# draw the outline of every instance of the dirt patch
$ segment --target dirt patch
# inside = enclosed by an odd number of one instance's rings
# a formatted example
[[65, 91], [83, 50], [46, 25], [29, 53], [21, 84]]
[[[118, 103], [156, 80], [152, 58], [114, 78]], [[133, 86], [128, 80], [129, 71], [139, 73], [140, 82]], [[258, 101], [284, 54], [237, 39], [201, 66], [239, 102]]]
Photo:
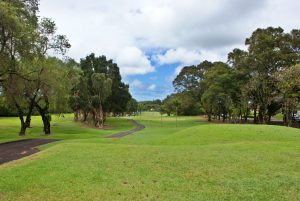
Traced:
[[25, 139], [27, 140], [23, 140], [17, 141], [4, 143], [0, 144], [0, 165], [15, 160], [31, 155], [40, 151], [35, 147], [42, 145], [54, 142], [59, 140], [49, 139]]
[[104, 126], [103, 128], [95, 127], [93, 123], [78, 122], [77, 123], [78, 125], [83, 128], [89, 128], [101, 130], [112, 130], [113, 128], [112, 126], [108, 125], [104, 125]]
[[145, 126], [138, 123], [134, 120], [130, 119], [131, 120], [127, 120], [131, 123], [136, 126], [136, 128], [129, 131], [122, 132], [111, 135], [106, 137], [107, 138], [118, 138], [125, 137], [125, 136], [133, 134], [146, 128], [145, 127]]

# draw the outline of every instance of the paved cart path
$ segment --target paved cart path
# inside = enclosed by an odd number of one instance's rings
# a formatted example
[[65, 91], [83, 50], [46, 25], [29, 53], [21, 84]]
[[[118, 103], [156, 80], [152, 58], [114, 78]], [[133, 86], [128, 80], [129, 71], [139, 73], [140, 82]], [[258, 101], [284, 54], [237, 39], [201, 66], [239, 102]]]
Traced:
[[145, 126], [140, 124], [134, 120], [131, 119], [127, 121], [131, 122], [131, 123], [137, 127], [129, 131], [126, 131], [114, 134], [106, 137], [107, 138], [121, 138], [126, 136], [129, 135], [133, 134], [146, 128], [145, 127]]
[[[40, 150], [35, 147], [39, 147], [38, 146], [54, 142], [59, 140], [51, 139], [25, 139], [27, 140], [23, 140], [10, 142], [0, 144], [0, 165], [14, 160], [17, 160], [24, 157], [34, 154], [40, 151]], [[138, 123], [134, 120], [127, 120], [131, 123], [137, 127], [133, 129], [132, 130], [118, 133], [105, 137], [108, 138], [119, 138], [124, 137], [128, 135], [133, 134], [146, 128], [142, 125]]]
[[40, 151], [35, 147], [42, 145], [54, 142], [59, 140], [49, 139], [25, 139], [27, 140], [23, 140], [17, 141], [4, 143], [0, 144], [0, 165], [8, 162], [22, 158], [31, 155]]

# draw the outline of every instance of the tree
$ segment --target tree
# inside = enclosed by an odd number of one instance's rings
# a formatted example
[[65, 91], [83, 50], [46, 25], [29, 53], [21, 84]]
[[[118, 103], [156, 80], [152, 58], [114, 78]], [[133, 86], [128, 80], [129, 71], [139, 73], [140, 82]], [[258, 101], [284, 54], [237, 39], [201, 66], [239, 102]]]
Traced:
[[112, 89], [112, 79], [105, 77], [107, 76], [103, 73], [94, 73], [91, 78], [92, 78], [93, 89], [94, 91], [95, 96], [93, 98], [93, 109], [95, 114], [95, 126], [102, 128], [104, 127], [104, 117], [103, 104], [106, 99], [111, 95]]
[[163, 100], [160, 110], [163, 114], [168, 114], [166, 115], [171, 116], [171, 114], [175, 114], [176, 113], [176, 109], [174, 103], [175, 98], [176, 100], [176, 96], [177, 95], [173, 94], [168, 96]]
[[226, 64], [222, 62], [215, 62], [210, 70], [205, 74], [205, 78], [202, 82], [203, 87], [205, 89], [201, 99], [202, 104], [208, 116], [210, 122], [213, 115], [220, 119], [222, 117], [224, 122], [227, 118], [231, 118], [234, 114], [234, 107], [235, 109], [234, 101], [238, 92], [238, 90], [235, 85], [235, 81], [236, 75], [233, 69], [232, 69]]
[[180, 93], [183, 92], [187, 92], [191, 93], [194, 97], [199, 99], [201, 96], [201, 91], [202, 93], [200, 82], [201, 84], [201, 80], [203, 80], [205, 73], [211, 68], [213, 64], [209, 61], [205, 61], [196, 66], [187, 66], [183, 68], [179, 74], [175, 79], [173, 82], [173, 85], [176, 91]]
[[[29, 107], [28, 112], [24, 112], [26, 103], [23, 99], [23, 92], [25, 84], [24, 81], [29, 81], [28, 75], [33, 73], [24, 68], [19, 64], [22, 62], [31, 60], [34, 56], [34, 52], [33, 50], [35, 45], [36, 35], [35, 31], [38, 26], [38, 18], [36, 14], [38, 10], [38, 1], [33, 0], [21, 1], [12, 1], [4, 0], [0, 2], [0, 66], [1, 64], [0, 73], [0, 87], [4, 89], [4, 93], [8, 101], [17, 108], [18, 113], [21, 124], [20, 135], [25, 135], [26, 125], [24, 118], [24, 115], [29, 114], [31, 110]], [[11, 83], [15, 83], [12, 86]]]
[[255, 97], [255, 104], [257, 105], [259, 112], [259, 122], [264, 123], [268, 121], [268, 108], [272, 102], [274, 102], [277, 96], [275, 83], [276, 83], [274, 75], [282, 69], [288, 68], [294, 65], [298, 62], [299, 58], [299, 50], [292, 45], [297, 43], [293, 39], [293, 35], [296, 36], [296, 30], [292, 34], [286, 33], [285, 34], [283, 28], [276, 28], [270, 27], [266, 29], [258, 29], [254, 32], [250, 38], [246, 39], [246, 45], [248, 45], [248, 57], [249, 71], [251, 78], [249, 85]]
[[276, 74], [276, 84], [279, 91], [281, 95], [282, 105], [282, 109], [284, 116], [284, 121], [285, 125], [290, 126], [292, 122], [292, 120], [293, 114], [299, 102], [300, 94], [300, 65], [298, 65], [287, 69], [285, 69], [281, 71]]
[[131, 114], [135, 114], [138, 110], [138, 102], [134, 99], [133, 98], [128, 102], [127, 107], [127, 112], [129, 112]]
[[[112, 87], [112, 92], [110, 96], [106, 100], [104, 104], [104, 108], [105, 113], [108, 112], [112, 112], [116, 114], [119, 113], [123, 113], [126, 111], [126, 107], [128, 102], [131, 98], [129, 91], [129, 86], [123, 83], [120, 73], [118, 65], [111, 60], [107, 60], [105, 56], [96, 57], [95, 54], [91, 54], [84, 59], [81, 59], [80, 65], [83, 72], [83, 77], [85, 77], [88, 86], [92, 86], [92, 82], [91, 77], [93, 73], [104, 73], [107, 77], [111, 79], [113, 84]], [[90, 87], [89, 92], [91, 96], [93, 93]]]
[[[43, 120], [45, 133], [50, 135], [50, 127], [49, 118], [46, 118], [49, 108], [49, 98], [47, 95], [50, 90], [50, 84], [46, 82], [44, 75], [51, 77], [51, 70], [48, 70], [46, 65], [49, 60], [47, 54], [50, 49], [64, 54], [70, 46], [69, 42], [64, 35], [56, 35], [56, 29], [55, 24], [52, 20], [45, 18], [40, 21], [37, 15], [38, 9], [38, 0], [26, 0], [6, 1], [0, 1], [0, 13], [1, 17], [0, 24], [0, 63], [1, 67], [0, 74], [0, 85], [4, 89], [4, 93], [9, 101], [17, 108], [21, 124], [20, 135], [25, 135], [26, 128], [30, 126], [31, 116], [35, 106], [40, 113]], [[39, 105], [39, 102], [43, 102], [43, 106]], [[11, 83], [17, 83], [12, 86]], [[25, 114], [26, 120], [24, 118]]]

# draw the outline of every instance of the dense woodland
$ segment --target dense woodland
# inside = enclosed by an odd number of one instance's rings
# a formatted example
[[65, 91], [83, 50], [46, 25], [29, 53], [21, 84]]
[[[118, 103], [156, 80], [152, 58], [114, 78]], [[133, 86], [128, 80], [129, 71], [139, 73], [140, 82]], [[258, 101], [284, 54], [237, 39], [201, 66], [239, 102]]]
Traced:
[[178, 114], [187, 115], [191, 115], [205, 113], [210, 121], [214, 118], [225, 121], [236, 122], [243, 122], [247, 121], [249, 117], [253, 117], [255, 123], [268, 123], [275, 114], [282, 113], [284, 117], [284, 122], [287, 126], [292, 122], [293, 114], [298, 108], [300, 97], [300, 30], [293, 30], [289, 33], [284, 32], [283, 28], [275, 28], [271, 27], [264, 29], [258, 29], [254, 31], [250, 38], [247, 38], [245, 44], [248, 50], [235, 49], [228, 54], [228, 63], [205, 61], [196, 66], [190, 66], [184, 67], [173, 83], [177, 92], [169, 96], [163, 101], [162, 113], [175, 114], [178, 109]]

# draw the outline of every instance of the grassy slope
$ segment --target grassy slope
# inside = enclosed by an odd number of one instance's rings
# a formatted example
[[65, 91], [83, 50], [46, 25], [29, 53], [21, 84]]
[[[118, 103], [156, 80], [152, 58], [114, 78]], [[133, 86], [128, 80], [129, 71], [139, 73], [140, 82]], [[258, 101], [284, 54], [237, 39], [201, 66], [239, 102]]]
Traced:
[[[178, 120], [180, 126], [176, 129], [174, 117], [165, 117], [161, 128], [160, 116], [145, 116], [135, 118], [141, 123], [146, 125], [146, 129], [137, 134], [120, 139], [105, 139], [98, 137], [113, 131], [102, 131], [80, 128], [69, 120], [67, 123], [60, 122], [57, 129], [57, 138], [67, 138], [71, 140], [59, 142], [37, 154], [0, 167], [0, 200], [30, 200], [300, 200], [300, 130], [289, 128], [269, 126], [241, 125], [214, 125], [201, 122], [195, 117], [183, 117]], [[129, 127], [124, 120], [109, 120], [122, 130]], [[4, 122], [0, 119], [0, 140], [10, 138], [16, 134], [2, 135]], [[10, 119], [10, 124], [13, 128], [14, 120]], [[69, 131], [73, 131], [71, 135], [65, 133]], [[16, 131], [11, 128], [11, 132]]]
[[[113, 128], [107, 130], [101, 130], [100, 132], [96, 129], [92, 129], [84, 127], [81, 123], [75, 123], [73, 120], [73, 115], [65, 115], [65, 118], [60, 118], [54, 114], [52, 117], [52, 135], [48, 138], [63, 139], [80, 139], [93, 138], [111, 134], [122, 131], [128, 130], [133, 128], [133, 126], [127, 123], [126, 119], [109, 118], [107, 123]], [[23, 138], [18, 137], [17, 133], [18, 133], [20, 125], [18, 118], [0, 118], [0, 143], [2, 142], [23, 139]], [[27, 130], [27, 134], [25, 138], [41, 138], [43, 132], [42, 123], [40, 117], [32, 117], [32, 128]]]

